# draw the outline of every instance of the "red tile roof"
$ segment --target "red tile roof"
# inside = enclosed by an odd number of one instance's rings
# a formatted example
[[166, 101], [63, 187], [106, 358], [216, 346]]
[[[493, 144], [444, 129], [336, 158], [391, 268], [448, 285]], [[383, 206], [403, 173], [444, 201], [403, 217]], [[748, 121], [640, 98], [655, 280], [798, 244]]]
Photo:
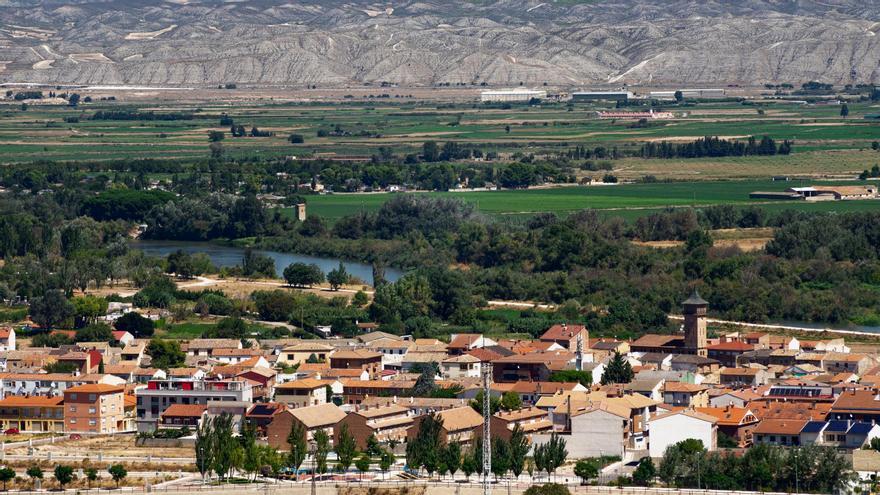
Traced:
[[576, 325], [558, 324], [552, 326], [540, 336], [540, 340], [560, 340], [569, 341], [575, 338], [580, 333], [587, 328], [583, 325]]

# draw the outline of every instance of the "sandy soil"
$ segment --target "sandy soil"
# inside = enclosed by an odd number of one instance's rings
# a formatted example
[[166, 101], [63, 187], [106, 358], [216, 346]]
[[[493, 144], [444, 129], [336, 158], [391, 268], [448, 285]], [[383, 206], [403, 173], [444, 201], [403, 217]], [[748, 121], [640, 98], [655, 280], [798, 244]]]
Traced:
[[[135, 435], [99, 436], [84, 436], [78, 440], [71, 440], [67, 437], [52, 444], [39, 445], [32, 448], [39, 452], [51, 452], [61, 454], [73, 454], [86, 455], [97, 458], [98, 453], [109, 456], [123, 456], [128, 457], [143, 456], [145, 462], [148, 455], [170, 457], [189, 457], [194, 456], [194, 448], [180, 447], [164, 447], [158, 451], [155, 447], [140, 447], [135, 445]], [[8, 454], [22, 454], [27, 452], [27, 446], [6, 449]]]

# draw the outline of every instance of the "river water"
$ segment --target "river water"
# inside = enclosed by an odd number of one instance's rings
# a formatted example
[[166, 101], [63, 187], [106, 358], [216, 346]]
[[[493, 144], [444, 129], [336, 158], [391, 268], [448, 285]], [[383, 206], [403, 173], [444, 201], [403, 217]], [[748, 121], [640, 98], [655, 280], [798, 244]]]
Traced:
[[[204, 242], [170, 241], [131, 241], [130, 248], [143, 251], [146, 255], [164, 257], [173, 252], [180, 250], [190, 254], [203, 253], [209, 257], [212, 263], [218, 267], [232, 267], [241, 264], [245, 249], [239, 247], [225, 246]], [[283, 270], [292, 263], [299, 262], [318, 265], [325, 274], [339, 266], [340, 259], [317, 257], [299, 254], [272, 251], [254, 250], [254, 252], [270, 257], [274, 260], [277, 277], [282, 277]], [[372, 267], [363, 263], [342, 261], [347, 272], [373, 286]], [[385, 279], [392, 282], [396, 281], [404, 274], [401, 270], [385, 267]]]

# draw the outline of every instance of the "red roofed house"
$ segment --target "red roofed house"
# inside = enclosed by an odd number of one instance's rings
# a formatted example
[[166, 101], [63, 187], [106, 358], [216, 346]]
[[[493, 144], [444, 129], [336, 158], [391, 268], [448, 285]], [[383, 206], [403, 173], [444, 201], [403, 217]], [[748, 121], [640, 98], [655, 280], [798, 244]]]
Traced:
[[708, 346], [708, 357], [717, 360], [724, 366], [732, 367], [737, 365], [737, 357], [746, 352], [755, 350], [755, 345], [736, 341], [724, 342]]
[[582, 349], [585, 351], [589, 349], [589, 335], [588, 331], [584, 325], [569, 325], [564, 323], [551, 326], [539, 339], [542, 342], [550, 342], [558, 344], [571, 352], [576, 352], [578, 339], [580, 338], [582, 343]]
[[0, 352], [5, 352], [12, 351], [16, 350], [16, 335], [14, 329], [10, 327], [0, 327]]
[[113, 337], [115, 341], [122, 345], [123, 347], [128, 345], [135, 340], [134, 336], [130, 332], [117, 330], [112, 332]]

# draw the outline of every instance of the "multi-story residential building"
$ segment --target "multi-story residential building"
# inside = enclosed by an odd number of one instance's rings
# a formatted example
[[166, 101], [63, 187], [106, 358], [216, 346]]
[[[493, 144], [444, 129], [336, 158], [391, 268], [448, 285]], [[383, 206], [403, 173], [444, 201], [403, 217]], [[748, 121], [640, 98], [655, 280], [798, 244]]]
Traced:
[[707, 386], [678, 382], [665, 382], [663, 392], [663, 402], [668, 405], [676, 407], [708, 407], [709, 401]]
[[269, 445], [281, 451], [290, 451], [290, 445], [288, 439], [294, 424], [299, 425], [304, 432], [308, 444], [312, 445], [315, 433], [322, 430], [328, 434], [331, 442], [333, 441], [335, 426], [347, 415], [343, 410], [331, 403], [294, 409], [288, 409], [275, 415], [267, 428], [267, 440]]
[[124, 401], [124, 387], [101, 384], [86, 384], [67, 389], [64, 393], [64, 417], [65, 431], [101, 434], [115, 433], [125, 431], [126, 427]]
[[100, 383], [110, 385], [123, 385], [125, 380], [111, 375], [85, 374], [78, 375], [61, 373], [0, 373], [0, 398], [11, 395], [29, 396], [33, 395], [50, 396], [61, 396], [66, 389], [79, 385]]
[[327, 403], [329, 399], [326, 391], [331, 382], [310, 378], [296, 380], [288, 382], [275, 386], [275, 400], [294, 408], [299, 408], [318, 405]]
[[361, 369], [365, 370], [370, 374], [371, 378], [377, 378], [382, 368], [382, 354], [372, 351], [364, 349], [357, 349], [353, 350], [343, 350], [337, 351], [330, 355], [330, 364], [331, 368], [351, 369]]
[[336, 441], [338, 442], [340, 433], [345, 426], [356, 442], [358, 449], [362, 451], [366, 448], [368, 437], [373, 436], [380, 442], [386, 443], [390, 441], [394, 441], [399, 444], [403, 443], [406, 439], [408, 429], [412, 426], [414, 421], [409, 409], [401, 405], [388, 403], [374, 407], [357, 407], [338, 423], [335, 429]]
[[868, 369], [874, 365], [874, 361], [868, 356], [864, 354], [848, 354], [836, 352], [830, 352], [825, 355], [823, 364], [825, 371], [829, 373], [833, 373], [850, 372], [859, 375], [864, 374]]
[[185, 427], [195, 430], [199, 427], [200, 423], [206, 412], [207, 406], [203, 404], [172, 404], [160, 415], [159, 428], [164, 429], [177, 429]]
[[279, 365], [294, 366], [308, 361], [325, 363], [329, 362], [329, 356], [335, 351], [335, 347], [320, 343], [314, 343], [305, 342], [284, 347], [279, 354], [277, 362]]
[[0, 401], [0, 430], [4, 431], [12, 428], [17, 429], [21, 432], [35, 433], [42, 432], [64, 432], [64, 414], [63, 397], [59, 396], [48, 397], [44, 396], [8, 396]]
[[552, 326], [541, 335], [539, 339], [542, 342], [551, 342], [556, 343], [565, 349], [571, 352], [576, 352], [580, 341], [581, 350], [585, 352], [589, 350], [589, 333], [584, 325], [571, 325], [564, 323]]
[[481, 369], [481, 360], [478, 358], [469, 354], [463, 354], [458, 356], [447, 358], [440, 363], [440, 370], [443, 377], [452, 380], [463, 378], [476, 378], [480, 377]]
[[808, 421], [796, 419], [764, 419], [753, 429], [753, 442], [756, 444], [770, 444], [786, 446], [795, 446], [800, 445], [800, 435]]
[[516, 427], [519, 427], [525, 434], [529, 435], [550, 432], [553, 428], [553, 424], [548, 411], [532, 406], [510, 411], [500, 411], [492, 416], [491, 421], [491, 432], [493, 436], [497, 436], [509, 440], [511, 434]]
[[192, 339], [187, 345], [187, 354], [190, 356], [212, 356], [215, 350], [222, 349], [242, 349], [241, 339]]
[[661, 414], [650, 419], [648, 423], [651, 433], [650, 437], [649, 450], [651, 457], [662, 457], [668, 447], [685, 440], [692, 439], [700, 440], [707, 450], [716, 450], [717, 444], [717, 419], [713, 416], [687, 409]]
[[248, 382], [243, 380], [223, 381], [179, 380], [154, 380], [147, 383], [147, 387], [136, 389], [137, 405], [137, 428], [139, 432], [151, 432], [155, 430], [162, 413], [172, 404], [200, 404], [205, 405], [210, 401], [230, 401], [253, 402], [253, 394], [252, 385]]
[[752, 444], [752, 431], [759, 422], [759, 420], [749, 409], [730, 406], [723, 407], [696, 407], [695, 411], [715, 417], [717, 421], [718, 432], [728, 436], [736, 441], [740, 447], [746, 447]]
[[[478, 413], [471, 407], [466, 406], [457, 408], [440, 411], [435, 413], [442, 421], [442, 425], [440, 433], [440, 439], [441, 443], [446, 443], [455, 442], [464, 445], [471, 445], [480, 434], [483, 422], [482, 415]], [[414, 439], [418, 432], [420, 424], [428, 416], [421, 416], [415, 418], [413, 425], [408, 431], [408, 437], [410, 440]]]

